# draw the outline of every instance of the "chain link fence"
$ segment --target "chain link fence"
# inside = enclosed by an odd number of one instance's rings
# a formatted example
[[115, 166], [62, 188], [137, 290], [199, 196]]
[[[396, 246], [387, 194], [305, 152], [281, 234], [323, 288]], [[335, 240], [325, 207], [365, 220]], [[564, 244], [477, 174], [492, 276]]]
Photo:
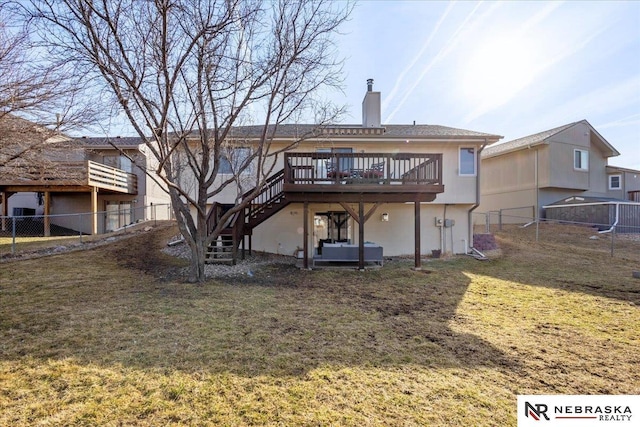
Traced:
[[622, 225], [607, 223], [586, 222], [539, 218], [522, 213], [527, 211], [532, 212], [531, 207], [526, 207], [487, 212], [473, 212], [474, 234], [493, 234], [497, 236], [503, 235], [507, 237], [534, 244], [539, 242], [546, 243], [560, 242], [580, 249], [593, 250], [612, 257], [618, 257], [640, 261], [640, 226], [626, 224]]
[[173, 218], [170, 204], [155, 204], [137, 208], [110, 210], [93, 213], [84, 213], [53, 215], [24, 215], [0, 216], [0, 258], [14, 255], [18, 252], [58, 246], [67, 246], [85, 243], [95, 240], [97, 236], [104, 238], [105, 234], [118, 234], [130, 232], [133, 227], [143, 224], [155, 225], [158, 221], [169, 220]]

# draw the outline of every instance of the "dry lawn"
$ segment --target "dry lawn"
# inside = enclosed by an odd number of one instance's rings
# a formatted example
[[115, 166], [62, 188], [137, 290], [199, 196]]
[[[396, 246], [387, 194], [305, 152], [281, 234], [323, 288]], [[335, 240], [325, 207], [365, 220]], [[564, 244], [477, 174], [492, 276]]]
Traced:
[[258, 269], [253, 277], [218, 279], [199, 286], [182, 283], [176, 272], [184, 263], [162, 254], [158, 250], [176, 231], [164, 228], [90, 250], [0, 264], [0, 425], [22, 426], [45, 425], [310, 425], [384, 426], [444, 425], [505, 426], [516, 425], [516, 394], [640, 394], [640, 280], [632, 278], [631, 271], [640, 269], [640, 242], [630, 242], [629, 256], [609, 257], [606, 239], [584, 243], [590, 234], [580, 229], [565, 236], [567, 228], [549, 226], [539, 244], [531, 239], [531, 230], [510, 229], [497, 236], [502, 252], [484, 263], [465, 256], [424, 262], [424, 272], [411, 271], [412, 261], [389, 261], [383, 269], [361, 272], [350, 270], [301, 271], [282, 265]]

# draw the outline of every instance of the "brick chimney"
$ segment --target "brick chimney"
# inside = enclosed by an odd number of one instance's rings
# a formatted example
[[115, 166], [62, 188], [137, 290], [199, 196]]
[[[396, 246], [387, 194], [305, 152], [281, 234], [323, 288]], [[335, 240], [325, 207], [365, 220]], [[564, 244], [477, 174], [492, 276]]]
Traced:
[[363, 118], [362, 123], [363, 127], [381, 127], [381, 96], [380, 92], [373, 92], [373, 79], [367, 79], [367, 91], [363, 100], [362, 107]]

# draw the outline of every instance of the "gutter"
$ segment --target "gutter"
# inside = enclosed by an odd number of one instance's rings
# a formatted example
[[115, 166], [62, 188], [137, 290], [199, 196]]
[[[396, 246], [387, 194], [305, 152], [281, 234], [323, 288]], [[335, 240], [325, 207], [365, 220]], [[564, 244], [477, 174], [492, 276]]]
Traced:
[[[470, 246], [473, 251], [473, 228], [472, 215], [473, 211], [479, 207], [480, 203], [480, 176], [481, 154], [483, 150], [488, 144], [487, 139], [485, 139], [485, 143], [481, 145], [476, 157], [476, 196], [475, 203], [471, 207], [468, 212], [468, 229]], [[465, 252], [467, 249], [465, 246]]]

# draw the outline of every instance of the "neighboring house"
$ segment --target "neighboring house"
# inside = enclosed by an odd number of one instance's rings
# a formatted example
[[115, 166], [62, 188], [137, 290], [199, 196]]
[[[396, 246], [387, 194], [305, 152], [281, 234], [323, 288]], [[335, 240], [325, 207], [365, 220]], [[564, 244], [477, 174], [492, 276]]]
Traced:
[[[501, 212], [501, 222], [506, 223], [525, 223], [544, 216], [543, 207], [573, 196], [605, 198], [616, 198], [622, 200], [631, 200], [640, 188], [640, 172], [607, 165], [609, 158], [619, 155], [617, 150], [585, 120], [581, 120], [529, 136], [487, 147], [482, 153], [481, 205], [477, 212]], [[498, 214], [491, 216], [493, 222], [497, 221]]]
[[615, 198], [628, 200], [636, 202], [640, 202], [640, 171], [631, 169], [612, 166], [606, 166], [606, 171], [608, 178], [608, 196]]
[[[384, 256], [413, 255], [419, 267], [420, 254], [435, 252], [464, 254], [472, 244], [471, 214], [479, 202], [479, 152], [487, 145], [498, 141], [501, 136], [435, 125], [383, 125], [380, 121], [380, 92], [374, 92], [370, 80], [363, 104], [363, 123], [318, 127], [313, 125], [283, 125], [278, 127], [271, 150], [284, 148], [298, 136], [317, 130], [313, 137], [304, 140], [279, 157], [273, 175], [264, 190], [228, 229], [229, 240], [233, 238], [233, 253], [241, 242], [255, 250], [300, 256], [307, 267], [309, 261], [322, 261], [323, 253], [339, 253], [342, 249], [326, 250], [335, 246], [350, 246], [341, 253], [363, 268], [366, 255], [365, 246], [381, 246]], [[212, 228], [226, 204], [232, 203], [237, 192], [230, 191], [212, 201], [210, 219]], [[256, 141], [262, 128], [249, 126], [234, 129], [234, 136], [240, 136], [250, 148], [252, 138]], [[353, 258], [353, 246], [361, 252], [357, 259]]]
[[[73, 138], [58, 134], [53, 137], [47, 135], [39, 142], [38, 125], [19, 119], [24, 131], [11, 133], [11, 139], [5, 140], [8, 135], [3, 135], [3, 147], [31, 147], [24, 154], [0, 165], [0, 216], [19, 215], [27, 212], [44, 216], [44, 234], [49, 235], [51, 225], [56, 225], [67, 229], [89, 234], [110, 231], [146, 218], [152, 212], [146, 212], [142, 207], [154, 204], [169, 204], [169, 198], [159, 185], [145, 175], [144, 171], [149, 161], [144, 152], [144, 145], [139, 138]], [[166, 206], [154, 213], [162, 219], [170, 217]], [[80, 217], [69, 215], [94, 213]], [[7, 229], [6, 219], [1, 225]]]

